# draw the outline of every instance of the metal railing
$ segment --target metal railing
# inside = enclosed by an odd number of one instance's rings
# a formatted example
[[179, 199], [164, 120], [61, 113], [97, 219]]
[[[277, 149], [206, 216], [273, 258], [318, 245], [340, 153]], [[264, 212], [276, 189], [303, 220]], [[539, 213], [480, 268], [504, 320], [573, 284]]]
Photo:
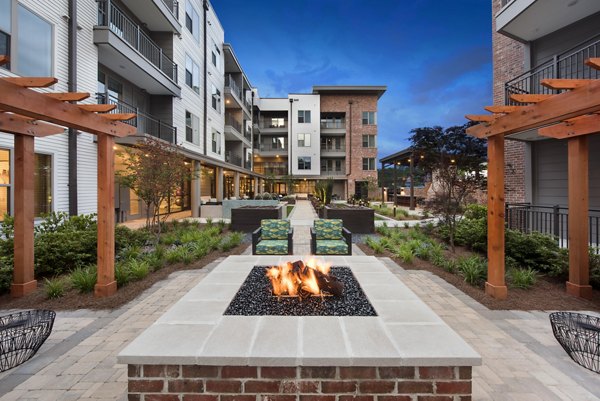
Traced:
[[255, 142], [254, 144], [254, 148], [261, 151], [272, 151], [287, 152], [288, 148], [287, 143], [285, 145], [281, 146], [277, 145], [273, 145], [272, 143], [259, 143]]
[[271, 118], [264, 118], [266, 119], [261, 119], [259, 122], [259, 127], [264, 129], [275, 128], [287, 128], [288, 124], [288, 122], [286, 118], [283, 122], [283, 123], [276, 122], [274, 123]]
[[159, 46], [134, 22], [109, 0], [100, 0], [98, 4], [98, 24], [109, 28], [113, 33], [121, 38], [136, 50], [147, 60], [161, 71], [171, 80], [177, 84], [177, 64], [163, 52], [163, 49]]
[[320, 123], [320, 127], [326, 129], [330, 129], [328, 128], [335, 129], [344, 129], [345, 127], [345, 120], [335, 120], [333, 121], [321, 121]]
[[[552, 236], [556, 239], [561, 247], [568, 248], [568, 229], [569, 225], [568, 212], [568, 208], [562, 207], [558, 205], [552, 206], [546, 206], [532, 205], [528, 203], [516, 203], [510, 204], [506, 203], [505, 220], [507, 228], [520, 231], [525, 233], [538, 232]], [[590, 246], [596, 247], [600, 247], [600, 210], [589, 209], [589, 228], [588, 239]]]
[[328, 176], [336, 176], [345, 175], [345, 169], [338, 170], [332, 169], [321, 169], [321, 175]]
[[178, 20], [179, 16], [179, 4], [177, 0], [162, 0], [162, 1], [169, 9], [175, 18]]
[[554, 94], [560, 92], [545, 87], [541, 85], [541, 81], [545, 79], [596, 79], [600, 78], [600, 71], [591, 68], [585, 65], [586, 59], [600, 56], [600, 34], [560, 54], [556, 55], [550, 60], [520, 75], [505, 83], [505, 103], [508, 105], [519, 104], [511, 100], [510, 96], [514, 94]]
[[339, 146], [333, 145], [327, 145], [321, 144], [321, 153], [328, 153], [345, 152], [345, 144], [340, 144]]
[[243, 167], [242, 160], [242, 158], [240, 156], [232, 154], [231, 151], [226, 151], [225, 156], [225, 161], [229, 163], [233, 164], [237, 166]]
[[229, 75], [225, 75], [225, 87], [230, 89], [232, 93], [236, 95], [239, 100], [243, 99], [241, 90], [238, 86], [233, 77], [231, 74], [227, 74]]
[[227, 125], [232, 127], [237, 130], [238, 133], [242, 134], [242, 126], [240, 122], [236, 120], [233, 116], [229, 114], [225, 114], [225, 125]]
[[136, 114], [136, 118], [122, 122], [136, 127], [138, 133], [147, 134], [166, 141], [170, 143], [175, 143], [177, 136], [177, 128], [141, 111], [136, 107], [129, 104], [104, 93], [97, 93], [96, 95], [98, 104], [113, 104], [118, 106], [109, 113], [132, 113]]

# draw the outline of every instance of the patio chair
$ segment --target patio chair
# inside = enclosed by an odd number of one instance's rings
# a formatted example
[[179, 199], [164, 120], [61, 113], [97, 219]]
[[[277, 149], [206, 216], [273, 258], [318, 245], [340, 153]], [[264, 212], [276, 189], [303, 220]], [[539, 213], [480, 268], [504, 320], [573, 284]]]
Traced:
[[571, 358], [577, 363], [584, 367], [597, 373], [600, 373], [600, 318], [584, 314], [571, 312], [554, 312], [549, 316], [553, 332], [555, 337], [559, 343]]
[[314, 227], [311, 227], [311, 254], [318, 255], [352, 255], [352, 233], [344, 227], [342, 219], [320, 219], [314, 221]]
[[262, 219], [261, 226], [252, 233], [252, 255], [291, 255], [293, 252], [293, 228], [291, 228], [289, 221], [276, 219]]

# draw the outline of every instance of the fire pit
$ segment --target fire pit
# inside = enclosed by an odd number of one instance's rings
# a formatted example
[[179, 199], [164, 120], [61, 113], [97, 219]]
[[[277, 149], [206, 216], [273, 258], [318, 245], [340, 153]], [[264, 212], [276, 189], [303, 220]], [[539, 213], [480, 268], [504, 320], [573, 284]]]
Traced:
[[[245, 256], [230, 256], [119, 354], [118, 362], [128, 364], [130, 399], [191, 399], [198, 393], [204, 399], [263, 399], [300, 400], [309, 396], [326, 396], [327, 400], [358, 398], [372, 401], [381, 397], [392, 399], [469, 399], [471, 394], [471, 366], [482, 364], [480, 356], [411, 291], [378, 258], [363, 256], [329, 256], [324, 261], [333, 266], [327, 271], [307, 263], [293, 265], [300, 258], [287, 256]], [[361, 293], [366, 303], [358, 314], [340, 313], [336, 302], [356, 304], [353, 292]], [[344, 284], [341, 293], [334, 289], [325, 292], [326, 284], [315, 291], [305, 277], [319, 277], [319, 272], [330, 282]], [[264, 295], [260, 301], [246, 294], [247, 287]], [[272, 305], [283, 305], [281, 310], [269, 313]], [[320, 309], [332, 309], [333, 313], [322, 315]], [[292, 285], [279, 279], [291, 276]], [[373, 313], [361, 313], [369, 309]], [[278, 280], [273, 287], [272, 279]]]

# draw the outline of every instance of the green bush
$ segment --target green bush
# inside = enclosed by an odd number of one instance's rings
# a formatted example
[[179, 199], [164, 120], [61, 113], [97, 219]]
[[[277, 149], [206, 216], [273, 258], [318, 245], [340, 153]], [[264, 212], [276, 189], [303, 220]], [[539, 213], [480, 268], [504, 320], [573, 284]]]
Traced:
[[165, 261], [164, 260], [164, 253], [154, 251], [154, 252], [147, 254], [144, 259], [148, 264], [151, 270], [154, 271], [160, 270], [164, 265]]
[[220, 250], [224, 252], [226, 252], [234, 248], [240, 244], [243, 238], [243, 234], [240, 232], [234, 232], [229, 234], [222, 239], [220, 243]]
[[366, 245], [370, 247], [374, 252], [376, 254], [382, 254], [386, 248], [385, 247], [382, 241], [387, 239], [383, 238], [379, 241], [376, 240], [371, 237], [367, 237], [366, 241]]
[[531, 268], [526, 269], [513, 269], [509, 270], [509, 277], [512, 287], [516, 288], [527, 289], [534, 285], [536, 281], [537, 277], [537, 272]]
[[147, 276], [150, 272], [150, 267], [147, 261], [143, 260], [135, 259], [131, 259], [126, 262], [127, 269], [129, 273], [132, 280], [141, 280]]
[[413, 249], [410, 245], [410, 244], [406, 242], [401, 244], [400, 245], [396, 250], [394, 254], [396, 254], [394, 255], [407, 263], [412, 263], [414, 260], [415, 254]]
[[565, 259], [566, 250], [561, 250], [554, 238], [537, 232], [526, 234], [513, 230], [506, 230], [506, 243], [505, 247], [507, 256], [511, 257], [520, 268], [533, 269], [554, 276], [562, 276], [568, 269], [568, 257]]
[[63, 279], [59, 278], [55, 278], [50, 280], [45, 279], [45, 291], [47, 299], [52, 299], [59, 298], [63, 296], [65, 291], [65, 283]]
[[486, 205], [478, 204], [471, 204], [466, 207], [466, 208], [463, 215], [464, 218], [472, 220], [479, 219], [487, 219], [487, 207]]
[[487, 272], [487, 262], [482, 258], [478, 256], [472, 256], [468, 257], [463, 257], [458, 260], [458, 269], [463, 276], [465, 281], [469, 284], [475, 286], [479, 284], [485, 280]]
[[445, 258], [437, 261], [441, 264], [437, 265], [446, 271], [452, 273], [456, 273], [459, 269], [459, 264], [457, 260], [450, 258]]
[[4, 293], [9, 292], [11, 287], [13, 276], [13, 269], [12, 265], [9, 266], [3, 265], [1, 266], [0, 267], [0, 294]]
[[76, 269], [71, 273], [70, 277], [72, 285], [76, 289], [81, 293], [88, 293], [93, 291], [96, 283], [97, 277], [97, 270], [96, 265], [91, 265], [84, 267], [80, 267]]
[[117, 283], [117, 287], [119, 288], [124, 286], [130, 282], [130, 273], [128, 269], [128, 265], [127, 262], [119, 262], [115, 263], [115, 279]]
[[118, 258], [123, 260], [134, 259], [139, 258], [141, 255], [141, 247], [136, 245], [131, 245], [126, 247], [125, 247], [119, 251], [118, 256]]
[[92, 230], [79, 231], [65, 230], [47, 231], [35, 237], [35, 270], [37, 275], [42, 276], [57, 276], [71, 271], [80, 266], [88, 265], [96, 262], [97, 256], [97, 232]]

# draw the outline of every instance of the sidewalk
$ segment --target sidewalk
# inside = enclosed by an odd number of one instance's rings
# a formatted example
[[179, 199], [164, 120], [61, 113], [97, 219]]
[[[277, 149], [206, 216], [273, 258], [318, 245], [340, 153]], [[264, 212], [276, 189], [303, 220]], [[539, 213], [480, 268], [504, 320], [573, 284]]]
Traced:
[[312, 206], [311, 202], [307, 200], [297, 200], [296, 204], [289, 217], [290, 224], [294, 229], [293, 243], [294, 247], [294, 254], [299, 255], [310, 255], [310, 229], [313, 225], [314, 220], [318, 218], [316, 213]]

